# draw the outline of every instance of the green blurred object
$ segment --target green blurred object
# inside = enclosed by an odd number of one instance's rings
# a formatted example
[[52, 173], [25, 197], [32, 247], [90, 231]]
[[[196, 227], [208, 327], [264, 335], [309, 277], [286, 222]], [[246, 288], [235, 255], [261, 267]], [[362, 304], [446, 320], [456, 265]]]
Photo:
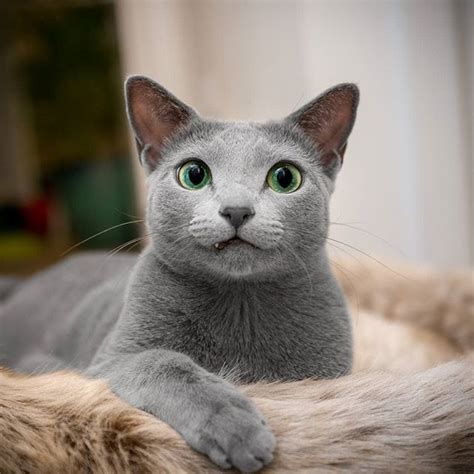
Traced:
[[[57, 179], [58, 190], [69, 217], [71, 228], [75, 241], [79, 242], [107, 229], [122, 223], [135, 220], [134, 214], [134, 198], [129, 161], [125, 159], [118, 159], [105, 161], [87, 162], [81, 166], [77, 166], [62, 173]], [[97, 236], [81, 245], [81, 248], [110, 248], [138, 236], [138, 224], [121, 225], [121, 226]]]
[[114, 4], [92, 3], [79, 6], [67, 1], [48, 2], [22, 1], [10, 2], [10, 26], [13, 30], [13, 41], [12, 56], [21, 84], [30, 103], [29, 108], [35, 132], [35, 147], [42, 167], [48, 170], [58, 170], [72, 162], [110, 158], [126, 151], [128, 146], [125, 128], [122, 83], [114, 8]]
[[31, 234], [17, 232], [19, 233], [0, 233], [0, 261], [5, 264], [33, 259], [40, 257], [45, 252], [45, 243], [38, 237]]

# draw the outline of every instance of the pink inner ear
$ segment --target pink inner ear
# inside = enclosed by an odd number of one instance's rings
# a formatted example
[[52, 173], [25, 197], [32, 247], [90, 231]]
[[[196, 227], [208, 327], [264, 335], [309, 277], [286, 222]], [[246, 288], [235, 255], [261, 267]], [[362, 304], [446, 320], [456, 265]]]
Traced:
[[181, 122], [173, 121], [173, 117], [166, 113], [158, 114], [154, 111], [150, 111], [146, 105], [141, 104], [139, 108], [144, 110], [140, 110], [137, 115], [141, 135], [140, 137], [143, 147], [143, 158], [147, 167], [151, 170], [155, 167], [160, 157], [161, 150], [167, 139], [173, 135], [179, 128]]
[[348, 88], [344, 88], [337, 87], [331, 90], [315, 101], [309, 109], [304, 111], [297, 121], [299, 125], [317, 146], [321, 154], [320, 159], [322, 164], [325, 168], [333, 165], [335, 159], [341, 159], [341, 164], [344, 155], [347, 139], [351, 131], [355, 116], [358, 96], [352, 87]]
[[143, 144], [148, 144], [159, 149], [164, 144], [165, 140], [177, 130], [182, 123], [186, 121], [187, 117], [180, 109], [167, 101], [167, 98], [156, 92], [144, 91], [144, 93], [137, 92], [136, 97], [131, 99], [130, 110], [135, 131], [138, 137]]
[[127, 86], [127, 102], [130, 119], [135, 133], [142, 145], [150, 145], [159, 149], [166, 140], [182, 126], [183, 126], [191, 119], [191, 111], [189, 110], [167, 91], [154, 82], [148, 79], [139, 77], [141, 78], [131, 79]]
[[154, 122], [151, 118], [150, 105], [146, 103], [143, 99], [138, 100], [134, 100], [130, 107], [130, 111], [133, 128], [139, 140], [143, 145], [150, 144], [155, 139]]
[[319, 138], [320, 148], [325, 152], [338, 151], [344, 144], [343, 140], [346, 133], [347, 123], [350, 118], [340, 112], [331, 125], [332, 126], [321, 127], [321, 130], [319, 132]]
[[127, 105], [130, 121], [136, 136], [138, 147], [147, 166], [152, 170], [160, 156], [161, 150], [166, 141], [191, 119], [192, 111], [160, 86], [149, 79], [140, 77], [131, 79], [127, 84]]
[[327, 97], [325, 101], [323, 97], [320, 103], [317, 102], [314, 106], [301, 117], [299, 124], [314, 141], [323, 152], [338, 151], [344, 144], [346, 140], [352, 124], [353, 114], [351, 104], [349, 100], [343, 100], [333, 97]]
[[321, 141], [319, 147], [318, 147], [321, 152], [321, 158], [320, 158], [322, 166], [326, 168], [331, 166], [335, 159], [340, 159], [340, 165], [342, 165], [343, 161], [346, 143], [344, 137], [346, 134], [346, 126], [348, 120], [343, 113], [339, 113], [337, 118], [333, 126], [325, 130], [324, 127], [321, 131]]

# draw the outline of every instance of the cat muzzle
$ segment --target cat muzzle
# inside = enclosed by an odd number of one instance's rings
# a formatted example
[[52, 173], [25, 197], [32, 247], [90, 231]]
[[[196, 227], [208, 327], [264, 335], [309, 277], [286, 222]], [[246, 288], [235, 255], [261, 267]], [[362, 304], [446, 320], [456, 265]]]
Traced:
[[225, 248], [229, 246], [246, 245], [252, 246], [252, 247], [256, 248], [256, 246], [245, 240], [238, 237], [234, 237], [230, 239], [222, 242], [215, 243], [214, 246], [217, 250], [222, 250]]

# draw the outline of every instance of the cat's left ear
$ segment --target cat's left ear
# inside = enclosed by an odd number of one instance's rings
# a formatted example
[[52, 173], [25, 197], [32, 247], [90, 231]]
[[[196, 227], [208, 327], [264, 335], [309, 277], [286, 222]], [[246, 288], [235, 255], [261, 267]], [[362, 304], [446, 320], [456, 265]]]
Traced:
[[359, 99], [359, 88], [353, 83], [344, 83], [331, 88], [286, 118], [285, 122], [297, 127], [312, 141], [318, 151], [319, 159], [324, 171], [330, 178], [334, 179], [342, 164], [349, 136], [354, 125]]
[[129, 121], [135, 135], [135, 139], [141, 162], [147, 173], [151, 173], [155, 168], [162, 154], [162, 150], [169, 140], [194, 119], [198, 117], [195, 111], [180, 101], [163, 87], [154, 81], [144, 76], [130, 76], [125, 83], [125, 90], [126, 104]]

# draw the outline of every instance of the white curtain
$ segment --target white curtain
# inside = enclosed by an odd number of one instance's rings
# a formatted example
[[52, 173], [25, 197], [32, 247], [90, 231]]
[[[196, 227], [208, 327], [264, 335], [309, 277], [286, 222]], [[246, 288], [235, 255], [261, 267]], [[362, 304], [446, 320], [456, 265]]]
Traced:
[[[472, 171], [472, 3], [441, 1], [202, 1], [116, 0], [123, 53], [124, 74], [149, 74], [205, 115], [227, 119], [262, 119], [282, 117], [326, 88], [339, 82], [356, 82], [361, 90], [361, 104], [358, 118], [338, 181], [332, 208], [332, 221], [352, 226], [333, 225], [331, 236], [372, 255], [401, 258], [450, 266], [471, 264], [473, 251]], [[359, 251], [343, 246], [351, 254], [357, 256]]]

